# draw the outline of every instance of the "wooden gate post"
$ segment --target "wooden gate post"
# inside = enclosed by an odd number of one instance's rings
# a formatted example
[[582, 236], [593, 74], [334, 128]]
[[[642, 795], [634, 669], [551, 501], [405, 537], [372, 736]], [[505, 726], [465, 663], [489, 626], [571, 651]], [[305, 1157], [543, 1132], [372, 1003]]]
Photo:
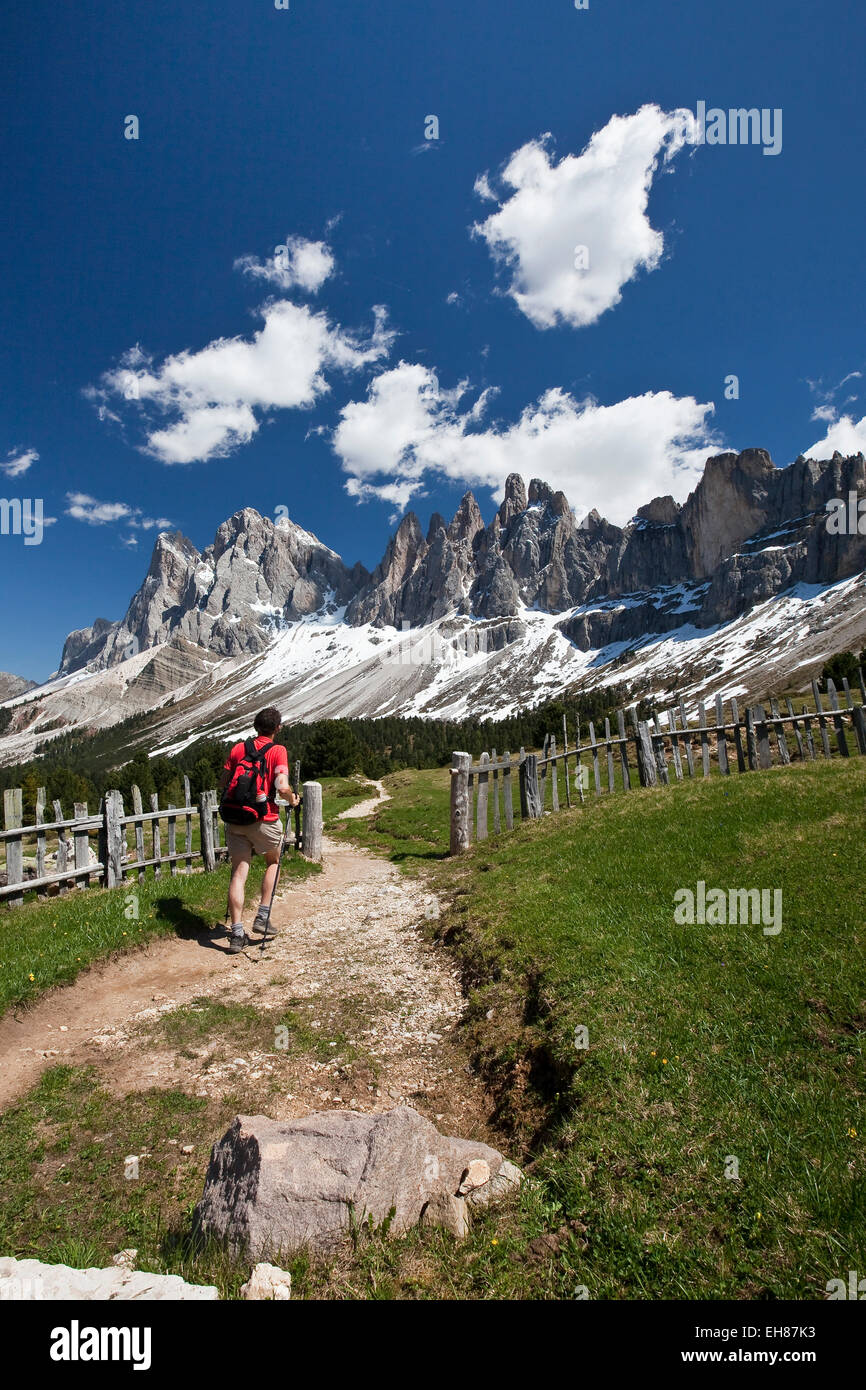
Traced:
[[216, 864], [213, 828], [213, 810], [211, 794], [208, 790], [201, 794], [199, 801], [200, 846], [205, 871], [214, 871]]
[[320, 862], [322, 857], [323, 814], [322, 805], [322, 786], [317, 780], [303, 783], [303, 799], [304, 811], [302, 825], [302, 850], [304, 857], [314, 862]]
[[648, 725], [645, 721], [639, 721], [637, 726], [638, 730], [637, 745], [638, 767], [641, 786], [655, 786], [657, 782], [657, 766]]
[[450, 855], [459, 855], [469, 849], [471, 840], [471, 807], [469, 789], [469, 770], [471, 763], [471, 754], [464, 752], [454, 751], [452, 759], [450, 801], [451, 816], [450, 821]]
[[538, 779], [538, 757], [534, 754], [527, 754], [520, 767], [520, 786], [521, 814], [524, 819], [528, 818], [533, 819], [542, 817], [543, 811]]
[[[7, 837], [6, 844], [6, 865], [8, 886], [17, 885], [23, 881], [23, 835]], [[6, 830], [20, 829], [23, 825], [23, 797], [21, 788], [4, 789], [4, 821]], [[10, 906], [23, 906], [23, 896], [16, 896], [7, 899]]]
[[122, 794], [118, 789], [107, 792], [104, 799], [100, 854], [104, 866], [103, 875], [104, 886], [110, 888], [119, 886], [123, 881], [124, 828], [122, 822], [124, 811]]

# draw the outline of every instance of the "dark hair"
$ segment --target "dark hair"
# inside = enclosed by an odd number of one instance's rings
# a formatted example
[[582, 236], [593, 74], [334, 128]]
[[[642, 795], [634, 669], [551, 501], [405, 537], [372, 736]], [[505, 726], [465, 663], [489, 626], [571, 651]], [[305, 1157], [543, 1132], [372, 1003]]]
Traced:
[[272, 736], [281, 725], [281, 714], [275, 707], [267, 707], [259, 712], [255, 717], [253, 724], [258, 734]]

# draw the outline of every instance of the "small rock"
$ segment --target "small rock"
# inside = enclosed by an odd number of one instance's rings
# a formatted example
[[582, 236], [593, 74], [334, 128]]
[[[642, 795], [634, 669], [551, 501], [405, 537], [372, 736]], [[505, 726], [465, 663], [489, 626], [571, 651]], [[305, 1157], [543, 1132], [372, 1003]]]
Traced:
[[181, 1146], [181, 1152], [184, 1154], [192, 1154], [194, 1151], [194, 1145], [187, 1145]]
[[484, 1159], [472, 1159], [462, 1177], [458, 1190], [459, 1195], [463, 1195], [486, 1184], [490, 1181], [491, 1173], [489, 1164]]
[[241, 1296], [246, 1300], [261, 1300], [288, 1301], [291, 1297], [291, 1274], [271, 1264], [262, 1262], [255, 1265], [248, 1282], [241, 1287]]
[[134, 1270], [138, 1252], [136, 1248], [128, 1248], [120, 1251], [112, 1257], [112, 1265], [121, 1268], [129, 1270]]
[[520, 1168], [508, 1160], [504, 1160], [498, 1172], [485, 1184], [468, 1192], [467, 1199], [472, 1206], [485, 1206], [492, 1200], [496, 1200], [517, 1191], [523, 1178]]
[[443, 1227], [461, 1241], [469, 1234], [468, 1208], [465, 1200], [447, 1193], [439, 1193], [430, 1198], [424, 1209], [421, 1219], [423, 1225]]

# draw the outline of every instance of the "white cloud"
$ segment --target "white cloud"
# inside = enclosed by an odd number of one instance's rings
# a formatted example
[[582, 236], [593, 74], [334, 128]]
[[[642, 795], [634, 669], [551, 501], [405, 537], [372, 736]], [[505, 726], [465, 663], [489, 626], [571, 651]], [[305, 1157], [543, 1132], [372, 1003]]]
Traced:
[[141, 409], [148, 429], [144, 450], [167, 464], [184, 464], [228, 455], [253, 437], [261, 425], [256, 410], [309, 408], [330, 389], [324, 374], [326, 368], [346, 373], [378, 361], [389, 353], [394, 334], [385, 327], [385, 310], [374, 307], [374, 327], [368, 339], [362, 341], [330, 322], [326, 315], [285, 300], [268, 301], [259, 311], [265, 325], [249, 339], [238, 337], [217, 339], [198, 351], [186, 350], [169, 357], [157, 367], [138, 346], [126, 353], [118, 368], [104, 374], [99, 388], [89, 388], [92, 399], [124, 398]]
[[[68, 504], [66, 514], [74, 519], [93, 525], [99, 525], [122, 521], [133, 529], [149, 530], [154, 529], [164, 530], [171, 528], [173, 524], [170, 519], [164, 517], [152, 518], [143, 514], [140, 508], [133, 507], [123, 502], [101, 502], [88, 494], [76, 491], [67, 493]], [[136, 544], [135, 538], [129, 537], [124, 544]]]
[[[473, 233], [485, 240], [496, 262], [511, 277], [506, 291], [536, 327], [546, 329], [561, 323], [576, 327], [592, 324], [620, 301], [622, 288], [642, 270], [654, 270], [659, 263], [665, 245], [662, 233], [652, 228], [647, 217], [649, 191], [661, 157], [666, 165], [695, 135], [694, 115], [685, 109], [666, 112], [651, 103], [630, 116], [613, 116], [579, 156], [567, 155], [556, 165], [548, 152], [548, 134], [526, 144], [512, 154], [501, 172], [500, 183], [513, 191], [485, 221], [472, 227]], [[475, 191], [486, 199], [494, 196], [486, 173], [476, 180]]]
[[441, 388], [433, 371], [422, 365], [403, 362], [373, 380], [366, 400], [346, 405], [331, 441], [348, 475], [347, 492], [360, 499], [382, 498], [404, 509], [412, 497], [422, 495], [428, 475], [490, 489], [500, 498], [507, 475], [515, 471], [527, 479], [538, 476], [565, 493], [579, 518], [595, 507], [611, 520], [623, 525], [650, 498], [669, 493], [682, 502], [697, 483], [707, 456], [722, 446], [708, 426], [713, 406], [663, 392], [651, 392], [604, 407], [590, 398], [580, 401], [560, 389], [549, 389], [535, 405], [526, 406], [517, 422], [479, 427], [495, 392], [485, 391], [470, 410], [459, 408], [467, 389], [465, 381], [449, 392]]
[[264, 280], [285, 291], [296, 288], [315, 294], [332, 274], [335, 267], [335, 259], [332, 251], [324, 241], [314, 242], [295, 235], [275, 249], [273, 256], [264, 262], [251, 255], [238, 258], [233, 267], [254, 278]]
[[856, 421], [851, 417], [846, 415], [836, 420], [834, 410], [830, 415], [820, 414], [816, 411], [812, 418], [835, 421], [822, 439], [812, 445], [804, 451], [804, 457], [821, 461], [832, 458], [833, 453], [837, 451], [847, 457], [861, 452], [866, 454], [866, 416]]
[[16, 454], [14, 450], [8, 453], [5, 461], [0, 462], [0, 468], [9, 478], [16, 478], [26, 473], [34, 462], [38, 461], [39, 453], [31, 448]]
[[127, 504], [120, 502], [107, 503], [99, 501], [88, 494], [77, 492], [66, 493], [69, 505], [66, 509], [66, 514], [75, 519], [92, 524], [103, 524], [123, 519], [132, 515], [132, 510]]
[[455, 291], [451, 291], [446, 297], [446, 303], [449, 305], [456, 305], [461, 303], [460, 294]]

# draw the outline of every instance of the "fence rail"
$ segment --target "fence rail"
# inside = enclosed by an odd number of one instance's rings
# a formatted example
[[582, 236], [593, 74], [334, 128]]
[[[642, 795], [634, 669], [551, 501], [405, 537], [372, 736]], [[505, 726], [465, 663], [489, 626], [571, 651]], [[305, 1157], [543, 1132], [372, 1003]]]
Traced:
[[[115, 887], [133, 879], [142, 881], [150, 869], [157, 878], [166, 873], [171, 877], [200, 868], [208, 872], [228, 856], [224, 825], [218, 814], [218, 792], [208, 789], [194, 803], [188, 778], [183, 777], [184, 805], [159, 807], [157, 794], [151, 795], [149, 809], [145, 811], [139, 787], [131, 787], [132, 811], [127, 813], [121, 791], [112, 790], [103, 795], [97, 815], [90, 814], [86, 803], [75, 803], [73, 817], [65, 817], [59, 800], [52, 803], [52, 819], [46, 820], [46, 789], [37, 790], [34, 824], [23, 825], [23, 795], [20, 787], [4, 791], [4, 826], [0, 833], [0, 846], [5, 847], [5, 874], [0, 873], [0, 901], [12, 907], [23, 905], [25, 892], [45, 898], [52, 889], [61, 895], [93, 885]], [[295, 809], [293, 827], [287, 811], [286, 827], [298, 851], [313, 859], [321, 859], [322, 811], [320, 783], [304, 783], [302, 809]], [[300, 764], [295, 762], [292, 786], [300, 787]], [[198, 826], [198, 848], [194, 848], [194, 824]], [[49, 836], [56, 842], [49, 852]], [[25, 846], [34, 851], [25, 857]], [[90, 842], [96, 836], [97, 851]]]
[[[866, 686], [859, 670], [860, 703], [855, 703], [847, 680], [843, 680], [842, 701], [832, 679], [823, 695], [816, 681], [811, 684], [815, 708], [795, 712], [791, 699], [785, 699], [786, 713], [781, 713], [777, 699], [768, 700], [769, 714], [763, 704], [747, 706], [741, 716], [737, 698], [715, 697], [710, 718], [705, 700], [698, 703], [698, 724], [689, 723], [683, 699], [677, 697], [662, 717], [657, 710], [649, 720], [637, 720], [636, 705], [616, 713], [616, 734], [606, 717], [603, 731], [588, 720], [588, 741], [581, 743], [581, 723], [576, 726], [576, 742], [569, 747], [567, 715], [563, 715], [561, 746], [552, 734], [547, 735], [540, 755], [520, 750], [516, 758], [506, 751], [500, 758], [495, 749], [482, 754], [475, 765], [469, 753], [455, 752], [452, 759], [450, 853], [462, 854], [473, 842], [488, 839], [492, 807], [493, 834], [512, 829], [515, 822], [514, 785], [517, 780], [520, 819], [536, 819], [547, 813], [547, 785], [551, 812], [572, 806], [572, 791], [583, 805], [591, 783], [595, 796], [611, 793], [631, 790], [635, 773], [641, 786], [671, 785], [672, 781], [711, 776], [714, 757], [721, 775], [768, 769], [774, 765], [774, 746], [779, 764], [866, 753]], [[789, 725], [793, 746], [784, 730]], [[632, 733], [626, 731], [628, 713]]]

